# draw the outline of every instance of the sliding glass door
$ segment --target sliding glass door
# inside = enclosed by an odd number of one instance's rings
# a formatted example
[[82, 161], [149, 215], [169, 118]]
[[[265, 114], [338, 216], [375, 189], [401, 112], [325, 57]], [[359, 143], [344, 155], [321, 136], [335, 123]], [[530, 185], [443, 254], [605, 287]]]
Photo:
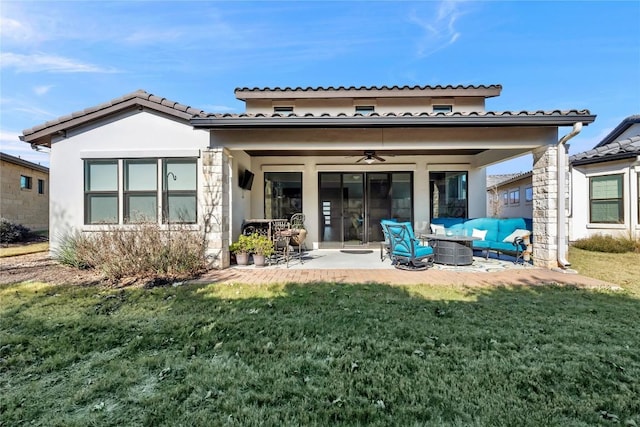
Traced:
[[394, 218], [400, 221], [411, 221], [413, 216], [412, 207], [412, 172], [355, 172], [351, 173], [335, 172], [327, 172], [319, 174], [320, 240], [328, 246], [358, 246], [383, 240], [380, 224], [380, 220]]

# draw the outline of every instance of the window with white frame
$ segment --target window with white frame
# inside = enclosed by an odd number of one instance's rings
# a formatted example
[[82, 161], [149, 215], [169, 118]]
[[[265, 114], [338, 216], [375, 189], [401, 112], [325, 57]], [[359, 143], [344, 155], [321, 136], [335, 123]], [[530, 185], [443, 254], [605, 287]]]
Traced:
[[[149, 222], [157, 222], [161, 211], [161, 220], [165, 223], [197, 223], [197, 158], [180, 158], [162, 159], [152, 158], [150, 159], [131, 159], [85, 160], [85, 224], [108, 224]], [[121, 197], [123, 200], [121, 212], [119, 201]], [[120, 170], [123, 182], [119, 183]]]
[[617, 175], [595, 176], [589, 178], [590, 223], [624, 223], [623, 204], [623, 174], [615, 174]]

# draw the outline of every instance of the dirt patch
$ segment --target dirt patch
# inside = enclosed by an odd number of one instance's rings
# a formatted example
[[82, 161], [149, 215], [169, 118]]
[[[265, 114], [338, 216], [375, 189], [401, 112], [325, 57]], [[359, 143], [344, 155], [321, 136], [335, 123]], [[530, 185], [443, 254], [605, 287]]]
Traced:
[[60, 264], [51, 258], [48, 253], [44, 252], [1, 258], [0, 259], [0, 284], [6, 284], [30, 281], [37, 281], [55, 284], [73, 284], [84, 285], [97, 284], [103, 281], [102, 275], [94, 270], [80, 270], [65, 266]]

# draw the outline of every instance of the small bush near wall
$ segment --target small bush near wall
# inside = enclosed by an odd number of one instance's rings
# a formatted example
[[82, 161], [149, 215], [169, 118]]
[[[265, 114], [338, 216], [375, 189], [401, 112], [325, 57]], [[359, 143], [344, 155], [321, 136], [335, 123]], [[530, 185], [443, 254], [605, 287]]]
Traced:
[[631, 237], [615, 237], [608, 235], [599, 234], [586, 238], [577, 240], [572, 244], [577, 248], [590, 251], [612, 253], [640, 252], [640, 240], [634, 239]]
[[14, 243], [24, 241], [30, 234], [30, 230], [26, 227], [20, 224], [15, 224], [4, 218], [0, 218], [0, 243]]
[[55, 258], [61, 263], [78, 268], [93, 268], [101, 270], [109, 280], [119, 281], [125, 278], [149, 281], [156, 283], [193, 277], [205, 269], [206, 264], [204, 243], [201, 235], [173, 225], [171, 230], [162, 229], [156, 224], [140, 224], [126, 229], [114, 227], [106, 231], [87, 234], [71, 234], [63, 237], [63, 243], [55, 254]]

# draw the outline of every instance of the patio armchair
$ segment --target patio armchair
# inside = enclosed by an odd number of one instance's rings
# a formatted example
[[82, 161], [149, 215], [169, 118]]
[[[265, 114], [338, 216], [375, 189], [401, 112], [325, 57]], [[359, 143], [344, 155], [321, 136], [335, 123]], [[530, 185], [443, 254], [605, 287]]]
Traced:
[[392, 263], [396, 268], [406, 270], [424, 270], [433, 265], [434, 252], [432, 247], [423, 245], [416, 239], [410, 222], [400, 222], [382, 221], [382, 226], [387, 229], [390, 241], [390, 250]]

